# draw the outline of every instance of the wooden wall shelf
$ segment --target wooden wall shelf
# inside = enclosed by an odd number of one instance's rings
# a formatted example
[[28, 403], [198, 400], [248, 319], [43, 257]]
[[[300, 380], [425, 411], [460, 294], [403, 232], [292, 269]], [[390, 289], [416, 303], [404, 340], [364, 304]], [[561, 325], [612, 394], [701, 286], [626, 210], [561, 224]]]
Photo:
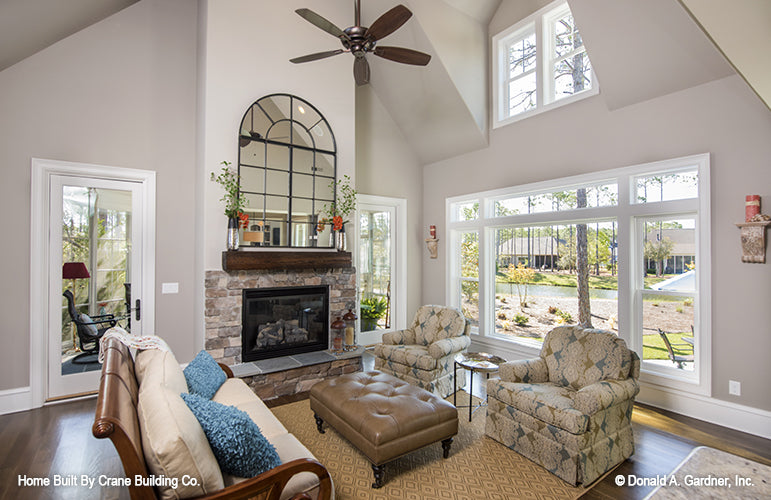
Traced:
[[222, 267], [224, 271], [255, 270], [283, 270], [348, 268], [352, 267], [352, 257], [350, 252], [326, 251], [223, 251], [222, 256]]

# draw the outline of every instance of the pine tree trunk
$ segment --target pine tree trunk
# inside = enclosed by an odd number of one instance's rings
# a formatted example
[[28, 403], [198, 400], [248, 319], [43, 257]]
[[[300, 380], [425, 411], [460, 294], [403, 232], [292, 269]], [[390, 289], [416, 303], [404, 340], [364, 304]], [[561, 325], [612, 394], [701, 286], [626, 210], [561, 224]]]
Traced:
[[[587, 224], [577, 224], [576, 263], [577, 261], [577, 284], [579, 325], [586, 328], [592, 327], [591, 320], [591, 314], [589, 290], [589, 266], [588, 249]], [[585, 189], [577, 189], [577, 208], [586, 207], [587, 203]]]

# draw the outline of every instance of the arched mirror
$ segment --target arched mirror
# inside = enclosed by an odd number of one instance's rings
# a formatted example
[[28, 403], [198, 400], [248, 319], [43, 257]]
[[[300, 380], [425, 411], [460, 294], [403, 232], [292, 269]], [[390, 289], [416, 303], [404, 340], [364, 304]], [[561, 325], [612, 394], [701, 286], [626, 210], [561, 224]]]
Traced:
[[331, 204], [335, 201], [334, 182], [336, 178], [336, 145], [333, 133], [327, 121], [315, 107], [301, 98], [287, 94], [271, 94], [256, 101], [245, 111], [239, 130], [239, 156], [240, 194], [247, 202], [245, 212], [249, 218], [246, 229], [242, 229], [241, 241], [243, 245], [271, 247], [330, 247], [329, 224], [322, 233], [317, 231], [317, 219], [325, 204]]

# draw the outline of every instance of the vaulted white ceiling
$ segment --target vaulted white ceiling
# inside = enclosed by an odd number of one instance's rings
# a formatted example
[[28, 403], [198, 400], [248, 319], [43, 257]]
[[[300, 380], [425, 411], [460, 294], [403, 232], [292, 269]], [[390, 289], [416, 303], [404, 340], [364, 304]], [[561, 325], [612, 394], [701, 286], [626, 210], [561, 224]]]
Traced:
[[[726, 56], [767, 104], [771, 100], [771, 79], [766, 61], [771, 46], [771, 18], [768, 1], [744, 0], [728, 3], [720, 0], [569, 0], [601, 86], [601, 96], [610, 111], [730, 75], [734, 71]], [[518, 17], [547, 4], [550, 0], [401, 0], [415, 15], [406, 25], [382, 41], [381, 45], [403, 46], [432, 54], [432, 62], [424, 68], [400, 64], [370, 56], [371, 85], [423, 165], [483, 147], [487, 144], [489, 97], [489, 31], [516, 23]], [[3, 0], [0, 4], [0, 71], [44, 48], [138, 1], [132, 0]], [[366, 26], [394, 4], [364, 0], [362, 7], [362, 23]], [[309, 7], [323, 15], [323, 2], [309, 2]], [[353, 21], [353, 4], [350, 20], [330, 19], [344, 27]], [[732, 15], [720, 15], [729, 8]], [[328, 48], [335, 48], [334, 39]]]
[[1, 0], [0, 5], [0, 71], [28, 57], [66, 37], [111, 15], [134, 3], [139, 0]]

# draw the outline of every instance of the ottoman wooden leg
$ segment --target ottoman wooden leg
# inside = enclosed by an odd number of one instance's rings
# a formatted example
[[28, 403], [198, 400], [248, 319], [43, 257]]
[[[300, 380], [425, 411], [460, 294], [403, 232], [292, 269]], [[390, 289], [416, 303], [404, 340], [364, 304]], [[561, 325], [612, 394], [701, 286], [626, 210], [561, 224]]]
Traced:
[[448, 458], [452, 442], [453, 442], [453, 438], [451, 437], [442, 441], [443, 454], [443, 458], [446, 459]]
[[373, 463], [372, 468], [373, 472], [375, 481], [371, 487], [376, 489], [381, 488], [383, 484], [384, 474], [384, 465], [374, 465]]
[[323, 428], [323, 420], [319, 415], [314, 412], [314, 416], [317, 427], [319, 433], [325, 433], [325, 431]]

